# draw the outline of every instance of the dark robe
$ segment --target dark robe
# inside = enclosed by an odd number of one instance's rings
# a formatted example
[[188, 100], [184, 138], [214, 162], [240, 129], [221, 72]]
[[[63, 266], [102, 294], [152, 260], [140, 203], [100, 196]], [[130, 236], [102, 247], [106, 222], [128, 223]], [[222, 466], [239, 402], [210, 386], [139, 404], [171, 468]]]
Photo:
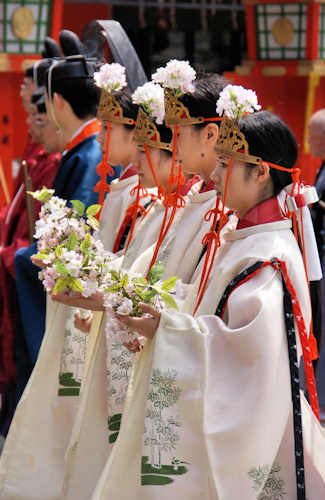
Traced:
[[[20, 248], [29, 246], [29, 241], [26, 204], [23, 183], [18, 188], [15, 196], [11, 203], [0, 210], [0, 239], [1, 243], [0, 262], [0, 305], [1, 309], [0, 324], [0, 340], [1, 344], [0, 353], [0, 392], [4, 391], [8, 383], [15, 373], [13, 357], [13, 324], [15, 313], [15, 287], [14, 254]], [[42, 146], [33, 143], [34, 147], [23, 156], [27, 162], [29, 174], [35, 190], [45, 185], [51, 187], [59, 166], [60, 154], [48, 154]], [[35, 201], [35, 215], [40, 211], [40, 203]]]
[[[8, 423], [7, 415], [12, 413], [12, 409], [14, 405], [16, 367], [15, 342], [14, 338], [15, 324], [19, 317], [14, 266], [14, 255], [17, 250], [29, 246], [29, 240], [26, 203], [22, 175], [18, 174], [17, 180], [21, 183], [16, 182], [14, 198], [11, 203], [3, 207], [0, 212], [0, 240], [1, 244], [0, 261], [0, 391], [3, 395], [1, 413], [1, 430], [6, 433]], [[42, 145], [34, 143], [29, 139], [22, 158], [27, 162], [28, 170], [34, 189], [40, 189], [43, 185], [51, 187], [59, 166], [61, 155], [58, 153], [48, 154]], [[38, 214], [40, 209], [40, 203], [35, 200], [33, 213]], [[24, 356], [20, 356], [23, 364], [25, 363]]]

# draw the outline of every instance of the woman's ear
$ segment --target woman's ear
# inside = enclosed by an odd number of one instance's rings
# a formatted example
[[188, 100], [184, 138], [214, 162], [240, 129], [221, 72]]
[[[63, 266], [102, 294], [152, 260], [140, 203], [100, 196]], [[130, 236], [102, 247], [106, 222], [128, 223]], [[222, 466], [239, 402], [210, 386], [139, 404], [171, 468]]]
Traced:
[[270, 168], [269, 166], [266, 162], [262, 162], [258, 164], [256, 170], [256, 180], [259, 182], [265, 182], [270, 176], [269, 172]]
[[205, 134], [205, 139], [207, 143], [207, 144], [211, 144], [214, 148], [217, 141], [218, 136], [219, 132], [219, 127], [214, 123], [208, 123], [206, 127], [204, 128]]

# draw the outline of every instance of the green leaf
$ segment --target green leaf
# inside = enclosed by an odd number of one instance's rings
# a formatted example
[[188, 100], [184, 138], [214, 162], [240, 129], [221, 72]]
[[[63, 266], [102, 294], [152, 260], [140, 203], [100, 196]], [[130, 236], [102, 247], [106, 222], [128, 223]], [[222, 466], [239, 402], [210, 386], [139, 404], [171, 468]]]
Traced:
[[85, 238], [83, 240], [80, 246], [80, 248], [83, 253], [86, 252], [89, 248], [91, 244], [91, 238], [90, 234], [87, 234]]
[[48, 258], [48, 254], [47, 254], [43, 252], [39, 252], [39, 253], [33, 255], [33, 257], [34, 257], [39, 260], [44, 260]]
[[68, 269], [63, 265], [61, 261], [57, 260], [56, 262], [55, 260], [56, 271], [57, 269], [58, 273], [65, 275], [68, 275], [69, 273]]
[[63, 252], [62, 253], [62, 248], [64, 245], [65, 244], [61, 244], [57, 246], [55, 250], [55, 255], [58, 259], [59, 258], [62, 256]]
[[70, 235], [66, 246], [69, 251], [72, 251], [75, 247], [78, 241], [78, 239], [76, 233], [73, 231]]
[[99, 212], [101, 209], [101, 205], [99, 204], [93, 204], [87, 208], [86, 213], [87, 217], [92, 216], [96, 216]]
[[113, 293], [118, 292], [121, 288], [119, 284], [114, 284], [105, 289], [105, 292], [108, 293]]
[[143, 293], [147, 293], [142, 290], [144, 289], [136, 287], [134, 290], [134, 293], [140, 297], [141, 299], [143, 294]]
[[79, 216], [83, 216], [85, 209], [85, 205], [79, 200], [71, 200], [71, 204]]
[[111, 270], [109, 271], [113, 279], [113, 280], [118, 281], [120, 281], [120, 275], [117, 271], [113, 270]]
[[149, 303], [154, 296], [158, 294], [157, 293], [155, 290], [148, 290], [150, 291], [146, 291], [141, 294], [141, 297], [144, 302]]
[[154, 265], [151, 269], [148, 276], [148, 280], [150, 284], [153, 284], [160, 280], [163, 274], [164, 268], [163, 264], [159, 261], [154, 264]]
[[125, 288], [127, 286], [128, 282], [128, 274], [126, 274], [128, 273], [124, 274], [120, 282], [120, 286]]
[[145, 278], [141, 277], [137, 277], [139, 278], [134, 278], [132, 279], [132, 283], [133, 283], [138, 286], [146, 286], [148, 285], [148, 281]]
[[70, 290], [76, 291], [83, 292], [84, 290], [81, 283], [77, 278], [73, 277], [69, 277], [68, 279], [69, 281], [68, 286], [72, 289]]
[[52, 293], [55, 294], [62, 292], [68, 287], [68, 282], [69, 278], [65, 277], [62, 277], [57, 280]]
[[98, 220], [94, 217], [90, 215], [89, 214], [87, 221], [88, 219], [88, 223], [92, 229], [97, 230], [100, 228], [100, 224]]
[[160, 286], [156, 285], [152, 285], [151, 287], [154, 291], [155, 289], [156, 295], [157, 293], [160, 294], [164, 293], [164, 292]]
[[166, 291], [167, 292], [171, 291], [174, 288], [178, 278], [178, 276], [174, 276], [164, 281], [164, 282], [161, 286], [162, 290]]
[[82, 263], [82, 267], [87, 267], [89, 264], [89, 259], [90, 261], [89, 256], [90, 255], [86, 255], [84, 258]]
[[33, 197], [35, 199], [43, 203], [47, 202], [51, 198], [55, 191], [56, 190], [52, 189], [48, 190], [44, 185], [43, 188], [41, 190], [33, 191], [35, 192], [29, 191], [26, 192]]
[[161, 298], [166, 305], [171, 308], [178, 309], [178, 307], [173, 297], [169, 294], [161, 294]]

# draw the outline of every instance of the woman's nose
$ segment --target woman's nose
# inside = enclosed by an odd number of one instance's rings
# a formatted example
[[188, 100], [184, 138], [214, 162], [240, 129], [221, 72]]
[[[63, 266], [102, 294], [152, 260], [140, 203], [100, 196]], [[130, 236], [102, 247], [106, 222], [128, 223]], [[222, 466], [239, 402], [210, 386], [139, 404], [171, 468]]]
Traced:
[[217, 165], [210, 175], [211, 180], [217, 184], [217, 183], [221, 181], [220, 180], [219, 168]]
[[133, 155], [132, 160], [131, 158], [131, 162], [134, 166], [138, 166], [139, 164], [140, 156], [140, 152], [136, 150]]

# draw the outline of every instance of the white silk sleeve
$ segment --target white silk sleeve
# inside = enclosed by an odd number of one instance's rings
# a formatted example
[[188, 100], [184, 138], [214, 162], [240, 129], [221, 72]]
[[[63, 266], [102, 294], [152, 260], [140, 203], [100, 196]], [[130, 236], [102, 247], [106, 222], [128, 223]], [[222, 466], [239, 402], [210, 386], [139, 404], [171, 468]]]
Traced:
[[[221, 319], [212, 315], [201, 316], [196, 319], [186, 314], [163, 312], [160, 326], [157, 335], [169, 333], [169, 339], [175, 334], [174, 348], [182, 348], [180, 333], [197, 335], [197, 357], [204, 363], [202, 392], [203, 406], [203, 430], [209, 465], [218, 500], [256, 499], [263, 486], [263, 480], [259, 490], [254, 489], [254, 483], [249, 472], [259, 467], [272, 467], [278, 453], [285, 431], [291, 406], [290, 378], [283, 308], [283, 292], [280, 276], [269, 267], [236, 289], [230, 296], [226, 313], [228, 319], [227, 324]], [[294, 461], [293, 452], [290, 460]]]

